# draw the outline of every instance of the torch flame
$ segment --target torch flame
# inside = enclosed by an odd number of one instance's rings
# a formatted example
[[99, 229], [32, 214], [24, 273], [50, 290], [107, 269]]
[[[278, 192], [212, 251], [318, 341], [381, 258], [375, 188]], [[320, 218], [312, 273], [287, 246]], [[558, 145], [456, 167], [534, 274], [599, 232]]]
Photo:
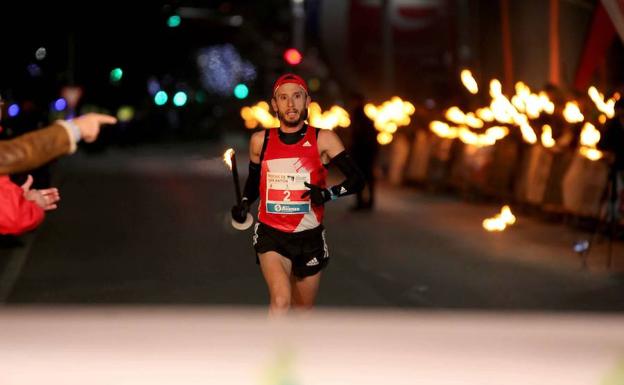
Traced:
[[588, 122], [586, 122], [583, 127], [580, 137], [580, 144], [584, 146], [594, 147], [599, 142], [600, 138], [600, 132], [596, 129], [594, 125]]
[[594, 161], [598, 160], [602, 158], [603, 153], [595, 148], [600, 139], [600, 133], [592, 123], [586, 122], [583, 127], [580, 137], [580, 144], [579, 153], [583, 156], [590, 160]]
[[461, 110], [460, 108], [456, 106], [452, 106], [446, 111], [445, 115], [446, 119], [456, 124], [463, 124], [465, 120], [465, 114]]
[[549, 125], [545, 124], [542, 128], [541, 140], [542, 144], [545, 148], [550, 148], [554, 147], [556, 143], [555, 142], [552, 136], [552, 129]]
[[520, 125], [521, 135], [522, 133], [523, 138], [527, 143], [531, 144], [535, 144], [537, 141], [537, 136], [535, 132], [532, 127], [527, 123], [529, 122], [522, 122]]
[[386, 145], [390, 143], [393, 139], [393, 135], [389, 133], [384, 131], [385, 132], [380, 132], [377, 136], [377, 140], [380, 145]]
[[223, 156], [223, 160], [226, 164], [231, 171], [232, 169], [232, 162], [231, 160], [234, 153], [234, 150], [231, 148], [226, 150]]
[[563, 112], [564, 117], [567, 122], [572, 123], [578, 123], [583, 121], [584, 117], [580, 110], [577, 102], [567, 102]]
[[492, 79], [490, 83], [490, 95], [493, 99], [502, 95], [502, 85], [499, 80], [495, 79]]
[[472, 145], [478, 147], [479, 143], [479, 136], [475, 133], [470, 130], [467, 127], [463, 126], [459, 128], [459, 137], [462, 142], [466, 144]]
[[483, 128], [484, 124], [484, 122], [475, 116], [475, 114], [471, 112], [470, 112], [465, 115], [465, 123], [469, 126], [473, 128]]
[[490, 232], [495, 231], [501, 231], [505, 230], [507, 226], [512, 225], [516, 222], [516, 218], [511, 211], [509, 206], [505, 205], [501, 210], [501, 212], [493, 217], [485, 219], [482, 224], [485, 229]]
[[491, 122], [495, 120], [494, 114], [490, 108], [488, 107], [485, 107], [477, 109], [476, 114], [480, 119], [487, 122]]
[[542, 91], [539, 93], [539, 97], [540, 109], [548, 114], [553, 114], [554, 112], [554, 103], [551, 101], [546, 92]]
[[616, 99], [615, 98], [611, 98], [605, 102], [605, 96], [601, 93], [592, 85], [588, 90], [588, 94], [592, 100], [595, 104], [598, 110], [606, 115], [607, 117], [612, 118], [614, 115], [614, 107]]
[[498, 140], [502, 139], [509, 134], [509, 130], [507, 127], [503, 126], [494, 126], [487, 129], [485, 135], [486, 135], [494, 139], [494, 140]]
[[512, 225], [516, 222], [516, 218], [511, 211], [509, 206], [505, 205], [502, 209], [500, 214], [500, 218], [508, 225]]
[[461, 80], [463, 84], [468, 90], [469, 92], [473, 94], [477, 94], [478, 92], [478, 85], [472, 74], [470, 70], [466, 69], [465, 69], [461, 71]]
[[505, 223], [498, 218], [488, 218], [484, 220], [483, 221], [482, 225], [486, 230], [491, 232], [496, 231], [501, 231], [505, 230], [506, 226]]
[[429, 126], [430, 130], [438, 136], [442, 138], [450, 139], [454, 139], [458, 137], [458, 129], [451, 127], [446, 123], [437, 120], [431, 122]]
[[592, 161], [596, 161], [602, 158], [604, 154], [600, 151], [594, 148], [588, 147], [581, 147], [579, 150], [580, 154]]

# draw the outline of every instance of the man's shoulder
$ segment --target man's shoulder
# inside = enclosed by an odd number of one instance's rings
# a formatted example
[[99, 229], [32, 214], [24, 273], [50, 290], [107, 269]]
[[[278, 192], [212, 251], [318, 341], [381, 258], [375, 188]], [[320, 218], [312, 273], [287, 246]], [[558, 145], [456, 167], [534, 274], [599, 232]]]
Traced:
[[327, 129], [313, 128], [317, 130], [318, 130], [317, 141], [320, 143], [331, 143], [336, 141], [340, 141], [339, 137], [333, 130]]
[[259, 142], [261, 143], [264, 139], [266, 134], [267, 129], [263, 129], [253, 133], [251, 137], [251, 141], [252, 143]]
[[269, 129], [262, 129], [257, 131], [252, 134], [252, 138], [261, 139], [263, 139], [266, 133]]
[[252, 134], [251, 138], [250, 139], [250, 147], [258, 152], [259, 152], [263, 145], [266, 133], [267, 130], [263, 129]]

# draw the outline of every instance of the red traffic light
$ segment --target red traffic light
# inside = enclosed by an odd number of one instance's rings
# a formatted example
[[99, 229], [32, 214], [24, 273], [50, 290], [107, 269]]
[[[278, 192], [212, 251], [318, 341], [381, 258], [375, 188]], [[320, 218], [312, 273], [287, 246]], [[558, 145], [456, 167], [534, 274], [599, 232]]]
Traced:
[[294, 48], [289, 48], [291, 49], [287, 49], [284, 53], [284, 58], [287, 63], [291, 65], [298, 65], [302, 60], [302, 56], [300, 52], [296, 49]]

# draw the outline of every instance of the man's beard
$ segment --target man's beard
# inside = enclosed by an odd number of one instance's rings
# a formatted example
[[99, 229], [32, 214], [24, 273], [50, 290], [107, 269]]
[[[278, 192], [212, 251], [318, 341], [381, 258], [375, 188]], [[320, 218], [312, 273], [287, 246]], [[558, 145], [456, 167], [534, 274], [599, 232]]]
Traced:
[[294, 121], [288, 121], [285, 116], [285, 114], [278, 112], [278, 118], [284, 125], [284, 126], [293, 128], [298, 126], [299, 124], [307, 119], [308, 115], [308, 110], [306, 107], [300, 114], [298, 119]]

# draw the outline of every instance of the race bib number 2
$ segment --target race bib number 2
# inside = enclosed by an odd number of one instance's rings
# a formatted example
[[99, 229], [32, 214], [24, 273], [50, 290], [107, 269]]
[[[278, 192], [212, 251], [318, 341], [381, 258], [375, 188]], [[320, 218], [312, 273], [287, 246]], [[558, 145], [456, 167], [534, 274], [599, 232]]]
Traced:
[[267, 190], [266, 209], [267, 213], [280, 214], [304, 214], [310, 212], [310, 202], [309, 197], [301, 198], [301, 195], [308, 190], [304, 183], [310, 181], [310, 173], [289, 173], [267, 172]]

